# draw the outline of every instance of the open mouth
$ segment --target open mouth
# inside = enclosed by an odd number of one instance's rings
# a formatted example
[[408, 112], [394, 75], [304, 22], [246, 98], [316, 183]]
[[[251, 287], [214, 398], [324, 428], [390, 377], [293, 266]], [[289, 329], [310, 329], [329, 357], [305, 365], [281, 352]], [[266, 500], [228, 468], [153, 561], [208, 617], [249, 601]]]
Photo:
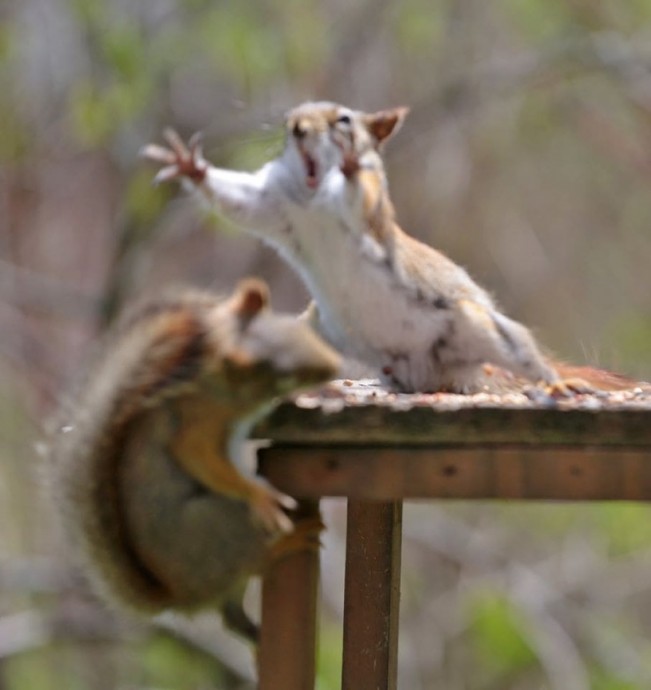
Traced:
[[301, 154], [305, 168], [306, 176], [306, 185], [311, 189], [315, 189], [318, 185], [318, 168], [317, 163], [314, 158], [301, 148]]

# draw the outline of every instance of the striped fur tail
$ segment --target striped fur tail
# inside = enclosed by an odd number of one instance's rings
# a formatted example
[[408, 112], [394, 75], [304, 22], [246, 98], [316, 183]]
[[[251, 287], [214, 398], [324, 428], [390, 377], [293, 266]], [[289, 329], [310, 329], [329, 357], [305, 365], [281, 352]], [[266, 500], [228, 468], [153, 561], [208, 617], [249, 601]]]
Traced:
[[651, 384], [645, 382], [641, 382], [621, 374], [589, 366], [578, 366], [555, 362], [551, 362], [562, 380], [582, 380], [595, 390], [608, 391], [614, 391], [638, 388], [651, 390]]

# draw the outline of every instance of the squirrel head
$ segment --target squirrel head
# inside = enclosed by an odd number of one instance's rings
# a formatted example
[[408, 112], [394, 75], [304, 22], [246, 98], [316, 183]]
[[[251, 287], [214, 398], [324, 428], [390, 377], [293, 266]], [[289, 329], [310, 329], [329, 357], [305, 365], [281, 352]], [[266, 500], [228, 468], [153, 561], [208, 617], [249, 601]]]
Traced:
[[308, 325], [293, 316], [275, 313], [270, 308], [268, 286], [258, 279], [247, 279], [240, 283], [231, 298], [220, 309], [222, 319], [225, 311], [230, 324], [228, 341], [222, 353], [224, 370], [227, 376], [242, 390], [255, 388], [258, 395], [272, 397], [305, 387], [322, 383], [334, 377], [340, 366], [340, 356], [316, 335]]
[[358, 111], [330, 102], [307, 102], [293, 109], [286, 115], [286, 143], [284, 156], [294, 173], [308, 190], [316, 191], [328, 172], [337, 166], [348, 178], [368, 161], [369, 156], [381, 164], [379, 153], [383, 144], [399, 129], [409, 110], [403, 107], [384, 110], [374, 113]]
[[300, 180], [307, 190], [315, 191], [331, 168], [341, 164], [341, 152], [332, 145], [331, 132], [339, 115], [340, 106], [334, 103], [325, 102], [307, 102], [290, 111], [285, 118], [286, 135], [285, 158], [291, 166], [296, 178]]

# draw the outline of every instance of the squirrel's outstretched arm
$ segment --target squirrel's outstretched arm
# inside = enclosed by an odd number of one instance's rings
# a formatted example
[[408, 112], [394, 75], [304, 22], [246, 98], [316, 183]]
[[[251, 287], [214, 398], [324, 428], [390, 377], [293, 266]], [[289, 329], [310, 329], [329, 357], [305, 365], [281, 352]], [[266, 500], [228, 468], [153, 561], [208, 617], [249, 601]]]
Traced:
[[164, 133], [167, 147], [151, 144], [144, 147], [141, 151], [142, 156], [164, 166], [155, 177], [155, 183], [177, 179], [191, 191], [198, 191], [205, 201], [230, 221], [261, 232], [269, 231], [280, 226], [283, 220], [283, 214], [276, 197], [268, 193], [269, 181], [274, 169], [273, 163], [265, 165], [257, 171], [252, 173], [223, 169], [213, 166], [204, 158], [199, 135], [192, 136], [187, 146], [173, 129], [166, 129]]

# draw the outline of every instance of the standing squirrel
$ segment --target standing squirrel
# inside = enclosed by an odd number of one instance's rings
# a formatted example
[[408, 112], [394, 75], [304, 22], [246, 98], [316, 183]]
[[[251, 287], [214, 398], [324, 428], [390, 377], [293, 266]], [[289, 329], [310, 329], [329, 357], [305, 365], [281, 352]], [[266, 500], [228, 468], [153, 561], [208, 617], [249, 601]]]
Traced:
[[296, 529], [284, 511], [296, 503], [261, 480], [245, 475], [240, 456], [241, 442], [251, 425], [281, 395], [329, 380], [337, 372], [339, 356], [304, 324], [292, 317], [275, 314], [268, 307], [268, 292], [265, 283], [252, 279], [242, 282], [228, 300], [200, 291], [181, 292], [145, 304], [126, 315], [106, 344], [105, 351], [82, 390], [68, 424], [59, 431], [53, 445], [48, 469], [54, 496], [66, 528], [88, 571], [107, 598], [150, 615], [169, 609], [190, 610], [212, 606], [222, 610], [226, 625], [252, 640], [258, 631], [243, 610], [242, 601], [248, 576], [260, 572], [268, 561], [292, 548], [316, 546], [315, 525], [297, 523]]
[[307, 102], [286, 115], [286, 142], [282, 154], [252, 174], [215, 168], [204, 159], [198, 137], [193, 137], [187, 147], [172, 129], [164, 133], [169, 147], [146, 145], [141, 154], [163, 166], [155, 178], [156, 182], [178, 178], [200, 193], [218, 211], [271, 244], [298, 271], [315, 301], [315, 326], [339, 351], [376, 369], [390, 385], [405, 392], [428, 391], [474, 392], [489, 383], [490, 364], [561, 393], [571, 388], [626, 388], [637, 384], [623, 377], [587, 367], [576, 368], [553, 363], [543, 355], [528, 328], [502, 314], [488, 293], [474, 282], [465, 270], [438, 251], [406, 234], [396, 223], [381, 155], [382, 146], [403, 122], [408, 109], [399, 108], [368, 114], [328, 102]]

